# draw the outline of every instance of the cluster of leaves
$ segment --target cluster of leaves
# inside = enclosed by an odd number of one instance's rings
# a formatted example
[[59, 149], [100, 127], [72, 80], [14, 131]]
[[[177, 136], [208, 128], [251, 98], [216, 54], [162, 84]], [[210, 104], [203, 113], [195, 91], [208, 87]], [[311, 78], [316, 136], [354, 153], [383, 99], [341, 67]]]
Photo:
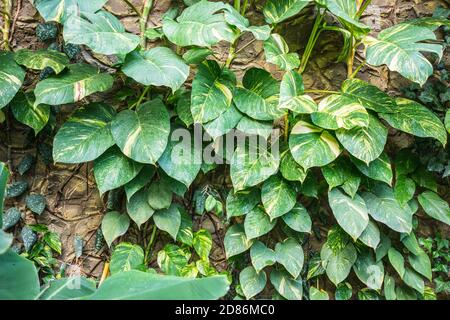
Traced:
[[[318, 276], [321, 267], [339, 290], [339, 297], [348, 297], [349, 286], [343, 283], [352, 270], [366, 287], [357, 294], [360, 299], [374, 299], [383, 294], [386, 299], [403, 299], [429, 296], [423, 277], [431, 279], [430, 259], [418, 245], [413, 231], [419, 206], [432, 218], [450, 225], [450, 209], [448, 203], [440, 197], [433, 176], [425, 170], [406, 152], [399, 152], [393, 162], [385, 150], [389, 127], [423, 138], [434, 138], [445, 147], [450, 126], [448, 111], [444, 124], [430, 109], [415, 101], [404, 98], [394, 99], [378, 88], [355, 77], [361, 66], [353, 68], [355, 49], [364, 44], [367, 65], [384, 66], [423, 86], [434, 68], [422, 51], [441, 58], [445, 47], [437, 41], [434, 31], [442, 25], [449, 26], [449, 19], [438, 17], [410, 20], [381, 31], [376, 38], [369, 35], [370, 29], [359, 20], [369, 1], [364, 1], [360, 8], [351, 0], [268, 0], [263, 9], [266, 25], [253, 27], [245, 17], [247, 1], [242, 9], [238, 0], [234, 6], [221, 2], [193, 1], [179, 14], [175, 7], [164, 14], [161, 28], [147, 30], [143, 35], [153, 39], [163, 38], [167, 45], [147, 49], [142, 38], [127, 32], [116, 16], [100, 9], [106, 1], [33, 1], [44, 20], [63, 24], [63, 36], [66, 43], [86, 46], [96, 54], [116, 56], [115, 73], [103, 73], [96, 67], [83, 63], [72, 64], [64, 54], [53, 50], [0, 52], [0, 107], [19, 105], [36, 121], [41, 121], [51, 106], [87, 101], [89, 95], [110, 90], [116, 80], [126, 84], [120, 99], [134, 102], [126, 104], [87, 103], [77, 109], [56, 134], [53, 145], [54, 162], [71, 163], [94, 161], [94, 175], [101, 194], [124, 188], [126, 195], [126, 212], [109, 211], [102, 221], [102, 231], [109, 246], [129, 229], [130, 219], [139, 227], [152, 224], [182, 245], [168, 244], [158, 255], [158, 264], [164, 273], [180, 275], [208, 275], [215, 272], [206, 265], [212, 238], [202, 230], [192, 234], [192, 217], [180, 203], [197, 176], [215, 169], [216, 164], [204, 162], [194, 146], [186, 148], [183, 142], [170, 139], [172, 132], [181, 127], [191, 131], [200, 125], [214, 141], [209, 145], [219, 158], [229, 162], [232, 187], [226, 198], [225, 213], [230, 224], [224, 242], [227, 259], [242, 260], [250, 254], [251, 264], [239, 271], [239, 294], [250, 300], [266, 288], [268, 270], [271, 284], [284, 299], [325, 298], [325, 292], [312, 286], [304, 295], [302, 238], [312, 231], [311, 204], [325, 198], [339, 227], [331, 230], [316, 262], [315, 272], [308, 273], [308, 279]], [[348, 78], [338, 91], [320, 91], [327, 96], [318, 101], [307, 94], [315, 91], [304, 89], [302, 73], [321, 30], [333, 30], [343, 34], [344, 48], [341, 54], [348, 66]], [[239, 84], [231, 67], [240, 38], [243, 33], [251, 33], [256, 40], [263, 41], [266, 60], [285, 72], [280, 82], [264, 69], [250, 67]], [[297, 15], [310, 4], [315, 6], [316, 20], [302, 59], [290, 49], [282, 36], [274, 32], [277, 26]], [[228, 153], [222, 148], [234, 128], [251, 138], [257, 136], [269, 142], [272, 148], [249, 148], [245, 143]], [[18, 93], [26, 75], [21, 66], [31, 69], [52, 68], [55, 74], [38, 82], [33, 90]], [[229, 57], [223, 65], [208, 56], [214, 55], [213, 46], [221, 41], [230, 43]], [[270, 134], [277, 119], [284, 119], [284, 139]], [[122, 244], [120, 248], [139, 252], [135, 267], [140, 269], [142, 248]], [[191, 254], [181, 246], [193, 247], [200, 260], [189, 263]], [[191, 90], [184, 86], [191, 69], [195, 69]], [[396, 281], [390, 268], [382, 260], [389, 262], [402, 281]], [[325, 16], [334, 18], [335, 24], [329, 25]], [[408, 254], [407, 264], [399, 250]], [[278, 143], [281, 153], [273, 152]], [[128, 260], [122, 268], [131, 268]], [[329, 190], [321, 189], [325, 182]]]

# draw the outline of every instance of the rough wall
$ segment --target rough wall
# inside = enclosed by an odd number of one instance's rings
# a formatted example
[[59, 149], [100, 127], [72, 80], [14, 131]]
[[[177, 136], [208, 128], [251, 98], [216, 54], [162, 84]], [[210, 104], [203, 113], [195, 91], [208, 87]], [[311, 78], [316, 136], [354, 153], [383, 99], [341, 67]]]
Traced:
[[[60, 260], [70, 264], [74, 264], [73, 239], [77, 234], [85, 240], [86, 245], [83, 259], [77, 263], [85, 274], [98, 276], [102, 268], [102, 262], [109, 252], [96, 252], [94, 248], [94, 235], [101, 222], [102, 216], [106, 210], [105, 199], [100, 198], [92, 174], [92, 164], [74, 166], [46, 163], [45, 154], [46, 144], [50, 144], [52, 140], [34, 140], [30, 131], [11, 119], [0, 127], [0, 160], [7, 161], [13, 170], [15, 179], [26, 179], [29, 183], [29, 192], [47, 195], [47, 209], [41, 216], [37, 216], [26, 210], [23, 199], [14, 202], [8, 201], [6, 206], [17, 206], [22, 210], [26, 223], [43, 223], [49, 225], [51, 229], [58, 232], [64, 245]], [[346, 76], [346, 65], [333, 63], [339, 51], [340, 36], [334, 34], [324, 35], [316, 47], [312, 60], [304, 75], [305, 87], [319, 89], [336, 89]], [[438, 5], [448, 6], [445, 1], [431, 0], [374, 0], [368, 9], [363, 21], [372, 27], [375, 33], [394, 24], [407, 19], [430, 15]], [[13, 9], [14, 17], [11, 45], [13, 49], [46, 47], [43, 43], [38, 42], [35, 36], [35, 28], [39, 21], [39, 16], [29, 0], [15, 0]], [[242, 39], [238, 48], [242, 48], [232, 67], [241, 77], [244, 70], [252, 66], [264, 67], [280, 77], [280, 72], [272, 65], [267, 64], [264, 60], [263, 45], [260, 41], [252, 42], [249, 36]], [[292, 51], [301, 52], [305, 45], [312, 25], [311, 15], [306, 12], [303, 16], [289, 22], [280, 31], [286, 38]], [[394, 94], [398, 94], [398, 89], [408, 82], [395, 73], [391, 73], [385, 68], [363, 68], [359, 76]], [[224, 258], [222, 241], [225, 229], [218, 219], [212, 216], [205, 216], [198, 223], [215, 234], [215, 247], [211, 259], [224, 267]], [[138, 19], [122, 0], [109, 0], [105, 8], [121, 19], [127, 30], [138, 33]], [[161, 25], [161, 17], [170, 5], [171, 0], [155, 0], [155, 4], [149, 19], [149, 25], [156, 26]], [[23, 178], [14, 170], [27, 152], [35, 156], [36, 164]], [[393, 143], [387, 148], [394, 151], [412, 143], [412, 137], [392, 131]], [[91, 55], [88, 51], [84, 50], [79, 58], [107, 69], [109, 61]], [[63, 106], [57, 116], [56, 123], [60, 123], [74, 109], [70, 106]], [[223, 61], [226, 59], [228, 46], [220, 46], [217, 58]], [[253, 10], [247, 16], [256, 23], [262, 20], [262, 16]], [[142, 0], [131, 0], [138, 7]], [[312, 239], [311, 246], [317, 245], [319, 241]], [[32, 75], [27, 81], [29, 85], [34, 79]], [[428, 232], [434, 231], [434, 226], [430, 225]], [[108, 97], [98, 96], [93, 99], [102, 99]], [[450, 63], [447, 55], [446, 65]], [[358, 52], [359, 57], [364, 53]]]

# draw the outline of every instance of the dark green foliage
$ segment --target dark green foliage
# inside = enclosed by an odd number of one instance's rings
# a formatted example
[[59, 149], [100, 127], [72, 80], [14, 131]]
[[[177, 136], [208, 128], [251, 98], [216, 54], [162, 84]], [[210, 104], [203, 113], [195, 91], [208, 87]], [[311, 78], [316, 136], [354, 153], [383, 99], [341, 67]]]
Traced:
[[49, 144], [45, 143], [42, 143], [38, 144], [38, 151], [43, 161], [46, 165], [49, 165], [53, 163], [52, 148]]
[[45, 22], [47, 23], [42, 23], [37, 25], [36, 30], [36, 35], [39, 40], [43, 42], [46, 41], [56, 39], [56, 38], [58, 34], [58, 28], [56, 24], [52, 22]]
[[17, 167], [17, 172], [21, 175], [22, 175], [28, 171], [32, 166], [35, 160], [33, 156], [34, 155], [32, 155], [28, 153], [23, 157], [21, 161]]
[[3, 227], [2, 225], [3, 230], [6, 230], [16, 225], [19, 221], [21, 217], [21, 213], [19, 209], [17, 208], [13, 207], [9, 209], [3, 214]]
[[55, 74], [54, 70], [52, 68], [48, 67], [45, 68], [40, 72], [39, 77], [40, 80], [44, 80], [48, 78], [50, 76]]
[[65, 43], [67, 44], [64, 44], [63, 49], [64, 53], [70, 58], [68, 59], [73, 59], [78, 55], [79, 55], [81, 51], [81, 47], [80, 46], [69, 43]]
[[30, 251], [34, 244], [36, 243], [37, 239], [37, 234], [28, 226], [24, 226], [22, 229], [21, 233], [21, 237], [26, 251]]
[[103, 234], [101, 228], [98, 228], [95, 235], [95, 249], [96, 251], [100, 251], [104, 245], [104, 243], [105, 243]]
[[26, 197], [25, 201], [28, 208], [33, 212], [39, 215], [42, 214], [45, 209], [46, 204], [46, 200], [44, 196], [40, 194], [31, 194]]
[[16, 181], [11, 184], [7, 186], [6, 193], [6, 198], [12, 198], [17, 197], [23, 194], [28, 188], [28, 183], [25, 181]]

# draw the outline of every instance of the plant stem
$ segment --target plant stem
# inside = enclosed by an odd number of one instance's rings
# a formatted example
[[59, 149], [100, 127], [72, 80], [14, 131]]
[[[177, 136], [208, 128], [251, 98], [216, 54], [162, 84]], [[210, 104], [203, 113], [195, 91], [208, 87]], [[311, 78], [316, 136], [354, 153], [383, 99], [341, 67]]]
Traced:
[[153, 4], [153, 0], [144, 0], [143, 8], [140, 21], [140, 27], [141, 45], [142, 49], [146, 50], [146, 41], [145, 32], [148, 20], [149, 15]]
[[365, 61], [363, 61], [355, 70], [352, 74], [350, 78], [351, 79], [353, 79], [364, 65], [365, 65]]
[[235, 9], [239, 12], [240, 12], [240, 8], [241, 8], [240, 4], [240, 0], [234, 0], [234, 9]]
[[356, 12], [356, 17], [359, 18], [360, 18], [369, 5], [370, 5], [371, 1], [372, 0], [365, 0], [362, 4], [357, 13]]
[[150, 237], [149, 241], [145, 250], [144, 262], [146, 266], [148, 263], [150, 250], [152, 246], [155, 239], [156, 235], [157, 228], [155, 224], [153, 227], [152, 233]]
[[129, 0], [123, 0], [139, 17], [143, 14], [134, 6], [133, 2], [132, 4]]
[[11, 16], [12, 4], [11, 0], [3, 0], [3, 11], [2, 11], [4, 23], [4, 27], [2, 31], [3, 35], [3, 40], [2, 42], [5, 50], [10, 51], [9, 40], [9, 34], [11, 26]]
[[284, 117], [284, 123], [285, 125], [284, 130], [284, 134], [285, 142], [289, 141], [288, 140], [289, 122], [289, 112], [288, 110]]
[[313, 49], [318, 39], [321, 30], [319, 30], [321, 22], [323, 17], [319, 10], [317, 14], [313, 27], [312, 31], [305, 49], [305, 51], [302, 57], [299, 69], [298, 68], [299, 73], [303, 73], [305, 69]]
[[135, 107], [138, 107], [142, 102], [142, 101], [148, 92], [150, 88], [150, 86], [147, 86], [142, 92], [137, 102], [130, 106], [129, 109], [131, 109]]
[[352, 33], [351, 39], [352, 43], [351, 45], [351, 49], [348, 56], [347, 61], [347, 78], [352, 78], [353, 72], [353, 68], [354, 60], [356, 49], [355, 39]]
[[338, 94], [341, 92], [329, 90], [304, 90], [305, 93], [317, 93], [334, 94]]
[[244, 16], [245, 16], [246, 11], [248, 6], [248, 0], [244, 0], [243, 7], [242, 5], [241, 15]]

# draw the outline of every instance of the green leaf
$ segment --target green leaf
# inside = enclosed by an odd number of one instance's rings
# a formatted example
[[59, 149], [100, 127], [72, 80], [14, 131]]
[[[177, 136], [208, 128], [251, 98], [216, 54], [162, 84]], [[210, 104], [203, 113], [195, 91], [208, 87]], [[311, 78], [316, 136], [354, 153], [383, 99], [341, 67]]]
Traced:
[[65, 42], [80, 45], [86, 45], [95, 53], [107, 55], [124, 55], [134, 50], [138, 45], [140, 40], [138, 36], [130, 33], [126, 32], [124, 27], [118, 19], [111, 13], [105, 11], [101, 11], [97, 13], [82, 12], [82, 16], [72, 15], [68, 17], [64, 24], [63, 34]]
[[318, 107], [314, 100], [309, 96], [304, 94], [304, 87], [303, 80], [302, 76], [298, 72], [294, 70], [290, 70], [285, 73], [280, 86], [280, 90], [279, 109], [287, 109], [292, 111], [296, 113], [304, 113], [309, 114], [313, 112], [317, 111]]
[[329, 300], [329, 296], [328, 294], [325, 290], [316, 288], [311, 286], [310, 288], [309, 295], [309, 299], [314, 301], [316, 300], [320, 301], [321, 300]]
[[114, 141], [110, 131], [110, 123], [115, 114], [114, 109], [107, 105], [102, 103], [91, 103], [91, 104], [78, 108], [70, 118], [65, 122], [56, 135], [53, 144], [53, 158], [55, 162], [70, 163], [79, 163], [88, 162], [94, 160], [104, 153], [109, 148], [114, 145]]
[[243, 78], [243, 87], [235, 88], [233, 100], [237, 108], [251, 118], [264, 121], [279, 119], [285, 112], [278, 107], [279, 101], [279, 95], [280, 85], [278, 81], [274, 79], [270, 73], [262, 69], [252, 68], [247, 70]]
[[388, 257], [391, 264], [399, 275], [401, 279], [403, 279], [405, 272], [404, 259], [401, 253], [396, 250], [395, 248], [391, 247], [388, 251]]
[[370, 215], [377, 221], [382, 222], [395, 231], [409, 233], [412, 229], [412, 214], [411, 209], [408, 204], [402, 207], [395, 198], [393, 190], [385, 185], [379, 185], [370, 192], [364, 192], [362, 196], [365, 202]]
[[128, 214], [133, 221], [137, 224], [138, 228], [144, 223], [149, 220], [154, 213], [156, 208], [151, 207], [148, 202], [148, 198], [149, 192], [147, 189], [141, 189], [134, 194], [129, 200], [126, 205]]
[[280, 171], [283, 178], [289, 181], [297, 181], [302, 182], [306, 179], [307, 173], [294, 159], [290, 151], [288, 150], [282, 157], [280, 167]]
[[79, 12], [95, 12], [101, 9], [108, 0], [94, 0], [90, 1], [78, 0], [34, 0], [33, 4], [39, 12], [46, 22], [47, 21], [64, 22], [70, 14], [74, 14]]
[[21, 236], [24, 246], [26, 252], [29, 252], [32, 248], [35, 243], [36, 243], [37, 239], [37, 235], [32, 229], [32, 228], [27, 225], [26, 225], [22, 228], [21, 232], [20, 236]]
[[40, 215], [44, 212], [46, 205], [46, 200], [44, 196], [40, 194], [29, 194], [25, 199], [26, 206], [34, 213]]
[[167, 244], [162, 250], [158, 252], [157, 262], [162, 271], [166, 274], [171, 275], [175, 275], [179, 276], [183, 273], [183, 269], [187, 267], [190, 255], [184, 250], [175, 245], [171, 244]]
[[283, 297], [289, 300], [301, 300], [303, 293], [303, 284], [301, 279], [292, 279], [290, 275], [286, 272], [277, 270], [272, 270], [270, 276], [270, 280], [272, 284], [279, 294]]
[[47, 287], [43, 289], [39, 295], [39, 300], [73, 300], [83, 298], [88, 296], [94, 293], [96, 289], [95, 282], [91, 280], [84, 277], [75, 277], [71, 277], [53, 280], [49, 283]]
[[27, 49], [22, 49], [15, 52], [14, 57], [15, 61], [20, 65], [22, 65], [30, 69], [38, 70], [42, 70], [49, 67], [57, 74], [61, 72], [70, 62], [68, 57], [64, 54], [57, 51], [51, 50], [43, 50], [43, 49], [34, 51]]
[[124, 185], [133, 179], [139, 173], [143, 166], [143, 165], [128, 158], [116, 147], [113, 147], [109, 149], [94, 161], [94, 174], [97, 185], [101, 194], [105, 193], [107, 191], [112, 190]]
[[211, 60], [207, 60], [198, 66], [198, 71], [192, 83], [191, 111], [195, 123], [204, 123], [216, 119], [230, 108], [233, 97], [233, 90], [236, 84], [236, 78], [233, 72], [226, 68], [222, 69], [216, 61]]
[[148, 86], [166, 86], [171, 88], [173, 92], [180, 88], [187, 78], [189, 74], [189, 66], [176, 54], [171, 49], [164, 47], [157, 47], [147, 51], [139, 52], [133, 52], [127, 55], [123, 66], [122, 70], [127, 76], [132, 78], [138, 82]]
[[387, 65], [391, 71], [396, 71], [408, 79], [423, 85], [427, 79], [433, 72], [433, 65], [425, 58], [421, 52], [430, 52], [442, 57], [443, 51], [443, 45], [432, 43], [425, 43], [422, 41], [435, 41], [436, 37], [432, 30], [425, 27], [403, 24], [399, 24], [384, 30], [379, 33], [377, 38], [367, 36], [364, 40], [366, 47], [366, 57], [367, 63], [374, 66]]
[[415, 193], [416, 187], [416, 186], [413, 180], [409, 178], [404, 175], [401, 175], [397, 177], [396, 182], [394, 189], [394, 193], [395, 197], [401, 206], [403, 206], [407, 204], [413, 197]]
[[[7, 233], [0, 229], [0, 256], [4, 254], [9, 249], [12, 244], [13, 240], [13, 234], [11, 234]], [[1, 288], [0, 290], [1, 292]]]
[[430, 216], [435, 219], [450, 225], [450, 209], [449, 205], [446, 201], [439, 197], [439, 195], [431, 191], [426, 191], [418, 196], [418, 200], [424, 211]]
[[[226, 111], [221, 114], [215, 119], [203, 125], [203, 126], [207, 133], [211, 136], [213, 140], [216, 140], [217, 138], [226, 134], [236, 127], [236, 126], [240, 121], [243, 117], [243, 116], [236, 108], [233, 103]], [[270, 128], [272, 131], [272, 126]]]
[[249, 266], [240, 272], [239, 277], [239, 282], [241, 286], [243, 292], [246, 298], [250, 299], [255, 296], [259, 293], [265, 288], [267, 280], [266, 272], [261, 272], [257, 273], [253, 267]]
[[154, 164], [161, 156], [166, 148], [170, 130], [170, 116], [165, 106], [161, 100], [157, 99], [142, 104], [134, 111], [128, 109], [121, 112], [111, 121], [111, 133], [116, 143], [125, 155], [134, 160], [143, 163]]
[[114, 211], [107, 213], [103, 218], [101, 226], [104, 238], [110, 248], [113, 241], [126, 233], [130, 225], [130, 221], [127, 215]]
[[[201, 157], [201, 153], [198, 149], [197, 144], [189, 137], [185, 137], [183, 132], [179, 137], [176, 133], [173, 133], [164, 152], [158, 162], [163, 171], [172, 178], [182, 183], [187, 187], [189, 187], [195, 179], [201, 168], [202, 159]], [[179, 142], [176, 139], [182, 138]]]
[[235, 191], [239, 191], [256, 185], [264, 181], [278, 171], [279, 160], [277, 156], [277, 158], [270, 152], [259, 146], [252, 148], [245, 146], [238, 145], [231, 160], [230, 169], [231, 178]]
[[0, 162], [0, 216], [2, 219], [0, 219], [0, 228], [4, 227], [3, 226], [3, 209], [5, 195], [8, 179], [10, 174], [6, 164], [2, 162]]
[[192, 246], [193, 242], [193, 234], [192, 229], [193, 225], [192, 222], [192, 218], [186, 211], [181, 208], [179, 208], [179, 209], [181, 216], [181, 222], [179, 230], [177, 236], [177, 241], [178, 241], [189, 246]]
[[351, 0], [319, 0], [318, 2], [326, 7], [331, 13], [339, 18], [339, 19], [348, 29], [356, 31], [358, 33], [366, 33], [370, 31], [370, 27], [363, 24], [358, 21], [359, 19], [357, 15], [358, 10], [357, 3]]
[[222, 275], [197, 279], [193, 278], [187, 278], [158, 275], [134, 270], [124, 273], [119, 273], [106, 279], [102, 286], [89, 298], [92, 300], [157, 300], [165, 299], [198, 300], [208, 300], [219, 299], [227, 293], [229, 288], [229, 283], [226, 276]]
[[357, 259], [353, 267], [355, 273], [359, 279], [371, 289], [376, 290], [381, 290], [384, 277], [384, 267], [382, 261], [376, 262], [372, 252], [368, 250], [365, 250], [359, 254]]
[[262, 186], [261, 197], [263, 205], [265, 209], [271, 220], [283, 215], [288, 212], [293, 208], [296, 203], [296, 193], [294, 189], [283, 179], [276, 176], [272, 176], [264, 182]]
[[252, 246], [250, 250], [250, 255], [253, 266], [257, 273], [261, 271], [267, 266], [272, 266], [276, 261], [276, 257], [275, 253], [272, 249], [268, 248], [260, 241], [256, 241]]
[[175, 240], [176, 240], [177, 235], [181, 225], [181, 216], [179, 206], [178, 204], [172, 203], [170, 207], [167, 209], [160, 210], [155, 212], [153, 219], [158, 229], [165, 231]]
[[22, 85], [25, 77], [25, 71], [14, 61], [14, 57], [12, 53], [0, 52], [0, 109], [7, 105], [14, 97]]
[[375, 248], [376, 257], [376, 261], [380, 261], [382, 259], [388, 254], [388, 250], [390, 249], [391, 245], [391, 241], [389, 237], [385, 234], [382, 232], [380, 232], [380, 242], [376, 249]]
[[300, 244], [292, 238], [288, 238], [282, 242], [277, 243], [275, 247], [276, 261], [285, 267], [286, 270], [291, 274], [294, 279], [297, 279], [303, 267], [304, 259], [304, 255], [303, 250]]
[[336, 130], [340, 128], [347, 129], [351, 129], [357, 127], [367, 127], [369, 123], [369, 116], [365, 108], [360, 104], [342, 95], [334, 94], [328, 96], [319, 103], [318, 110], [312, 113], [311, 118], [314, 124], [326, 129]]
[[234, 40], [235, 34], [225, 20], [222, 10], [227, 9], [228, 5], [221, 2], [211, 2], [203, 0], [185, 9], [175, 22], [170, 16], [166, 15], [163, 19], [163, 31], [169, 41], [179, 46], [189, 46], [193, 45], [201, 47], [209, 47], [223, 40], [230, 42]]
[[320, 128], [303, 121], [298, 121], [292, 129], [289, 139], [289, 147], [293, 157], [297, 163], [298, 163], [305, 169], [313, 167], [327, 165], [337, 158], [341, 152], [339, 144], [333, 136], [328, 132]]
[[163, 180], [153, 181], [149, 188], [148, 193], [148, 202], [151, 207], [156, 210], [163, 209], [170, 207], [172, 200], [172, 192], [169, 185], [167, 181]]
[[139, 267], [144, 263], [144, 252], [142, 248], [138, 245], [126, 242], [122, 242], [115, 247], [112, 256], [111, 255], [110, 270], [112, 275], [117, 273], [135, 270]]
[[376, 223], [370, 220], [367, 226], [359, 237], [358, 239], [362, 242], [369, 247], [373, 248], [375, 251], [378, 246], [380, 242], [380, 232], [378, 227]]
[[445, 117], [445, 125], [448, 132], [450, 133], [450, 110], [448, 110]]
[[334, 253], [327, 243], [322, 246], [321, 253], [321, 258], [328, 277], [332, 282], [336, 285], [346, 279], [350, 272], [352, 267], [355, 262], [357, 258], [357, 253], [355, 248], [353, 244], [349, 243], [343, 248], [338, 250]]
[[352, 289], [351, 285], [347, 282], [343, 283], [341, 283], [337, 286], [335, 294], [335, 299], [338, 300], [347, 300], [351, 299], [352, 295]]
[[387, 121], [389, 125], [397, 129], [419, 137], [428, 137], [437, 139], [445, 146], [447, 142], [447, 133], [444, 126], [438, 117], [429, 109], [417, 102], [403, 98], [399, 98], [396, 100], [398, 113], [388, 114], [379, 114], [383, 119]]
[[423, 295], [424, 293], [424, 282], [420, 275], [418, 274], [414, 271], [406, 267], [403, 279], [403, 280], [405, 284], [419, 292], [419, 293]]
[[54, 105], [66, 104], [79, 101], [89, 95], [98, 92], [108, 91], [113, 86], [113, 78], [111, 75], [104, 73], [100, 73], [98, 69], [86, 64], [73, 64], [68, 66], [68, 71], [63, 72], [56, 76], [50, 77], [42, 81], [37, 84], [34, 92], [36, 97], [35, 105], [43, 104]]
[[341, 192], [337, 187], [328, 192], [328, 198], [329, 204], [338, 223], [353, 239], [357, 239], [367, 227], [369, 221], [369, 217], [366, 205], [362, 197], [356, 194], [353, 199]]
[[211, 235], [208, 230], [202, 229], [194, 233], [193, 242], [193, 246], [196, 252], [202, 260], [208, 261], [208, 259], [212, 246], [212, 239]]
[[289, 48], [287, 44], [283, 38], [279, 34], [273, 33], [264, 43], [264, 49], [266, 61], [273, 64], [277, 65], [281, 70], [289, 70], [296, 69], [300, 66], [300, 61], [299, 57], [297, 53], [289, 53]]
[[337, 160], [326, 166], [321, 168], [322, 173], [325, 179], [329, 186], [329, 190], [339, 186], [351, 197], [354, 197], [359, 187], [361, 179], [355, 171], [353, 167], [347, 159], [342, 157]]
[[352, 157], [350, 158], [353, 163], [358, 169], [362, 173], [369, 178], [387, 183], [388, 185], [392, 185], [392, 181], [393, 177], [392, 168], [389, 158], [386, 153], [382, 153], [379, 157], [368, 164], [364, 163], [364, 162]]
[[265, 5], [263, 13], [267, 22], [271, 24], [277, 24], [287, 19], [296, 15], [305, 7], [309, 4], [310, 0], [268, 0]]
[[127, 198], [127, 201], [129, 201], [133, 195], [144, 187], [151, 179], [155, 173], [155, 167], [151, 166], [147, 165], [149, 166], [144, 166], [136, 177], [134, 178], [124, 186]]
[[282, 216], [283, 221], [292, 229], [298, 232], [311, 233], [312, 223], [311, 219], [306, 209], [301, 203], [297, 203], [292, 210]]
[[386, 274], [385, 276], [384, 283], [384, 295], [387, 301], [388, 300], [395, 300], [397, 299], [395, 289], [395, 279], [392, 277]]
[[414, 234], [414, 233], [405, 234], [407, 233], [400, 235], [400, 239], [401, 241], [405, 246], [412, 254], [417, 255], [421, 254], [423, 251], [424, 250], [420, 247], [418, 242]]
[[271, 220], [267, 213], [260, 208], [256, 207], [250, 211], [246, 214], [244, 223], [245, 233], [248, 239], [252, 239], [257, 238], [271, 231], [275, 226], [277, 220]]
[[224, 17], [227, 23], [238, 28], [242, 32], [248, 32], [252, 33], [256, 40], [267, 40], [270, 36], [271, 30], [270, 26], [266, 25], [260, 26], [250, 26], [250, 22], [244, 17], [233, 7], [229, 5], [224, 13]]
[[189, 64], [199, 64], [203, 62], [207, 57], [213, 54], [212, 50], [208, 48], [204, 48], [196, 47], [186, 51], [182, 56], [186, 63]]
[[421, 252], [417, 255], [410, 255], [408, 256], [408, 260], [413, 269], [431, 281], [432, 277], [432, 268], [430, 259], [426, 253], [425, 252]]
[[262, 137], [267, 140], [272, 133], [273, 129], [273, 123], [270, 121], [261, 121], [255, 120], [246, 116], [243, 116], [240, 120], [236, 127], [236, 129], [248, 135], [258, 135]]
[[12, 207], [5, 211], [2, 218], [2, 223], [0, 223], [1, 227], [0, 228], [4, 230], [6, 230], [14, 226], [18, 223], [21, 218], [21, 213], [19, 209], [15, 207]]
[[33, 262], [9, 250], [5, 253], [0, 255], [0, 300], [31, 300], [36, 298], [39, 293], [40, 289], [38, 274]]
[[50, 107], [47, 105], [39, 105], [35, 106], [34, 102], [35, 98], [32, 92], [22, 93], [24, 92], [19, 92], [13, 99], [10, 103], [10, 107], [13, 114], [16, 119], [20, 122], [32, 128], [36, 135], [44, 128], [48, 121], [50, 116]]
[[245, 215], [255, 207], [260, 201], [260, 194], [259, 189], [253, 187], [252, 189], [235, 192], [232, 190], [229, 192], [226, 201], [226, 210], [228, 219], [235, 216], [241, 216]]
[[253, 244], [253, 240], [247, 238], [244, 230], [244, 226], [241, 224], [234, 224], [228, 229], [225, 235], [224, 240], [224, 244], [227, 260], [231, 257], [239, 254], [248, 250]]
[[160, 27], [155, 27], [157, 28], [149, 28], [145, 30], [145, 37], [151, 41], [156, 41], [154, 40], [162, 39], [164, 36]]

